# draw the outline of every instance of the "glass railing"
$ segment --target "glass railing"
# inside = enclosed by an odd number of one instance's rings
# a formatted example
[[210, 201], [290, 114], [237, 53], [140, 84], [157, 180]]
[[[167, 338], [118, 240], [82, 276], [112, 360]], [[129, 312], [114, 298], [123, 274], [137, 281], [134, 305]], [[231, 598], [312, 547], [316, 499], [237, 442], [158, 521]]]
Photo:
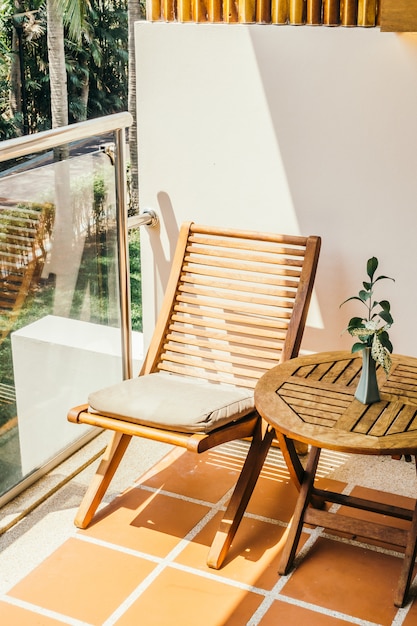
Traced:
[[[132, 122], [129, 114], [123, 113], [34, 135], [0, 143], [0, 339], [0, 504], [14, 496], [96, 434], [95, 430], [76, 427], [65, 420], [68, 408], [85, 402], [90, 390], [132, 376], [133, 360], [141, 360], [141, 334], [131, 332], [125, 149], [125, 129]], [[139, 254], [137, 233], [130, 239], [135, 255]], [[53, 151], [58, 147], [62, 160], [55, 160]]]

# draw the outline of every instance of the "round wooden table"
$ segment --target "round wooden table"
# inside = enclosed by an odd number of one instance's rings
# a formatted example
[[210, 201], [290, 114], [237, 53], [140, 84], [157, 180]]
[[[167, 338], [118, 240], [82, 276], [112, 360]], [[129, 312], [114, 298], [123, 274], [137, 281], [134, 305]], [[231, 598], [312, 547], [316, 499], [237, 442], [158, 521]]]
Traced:
[[[416, 554], [417, 526], [417, 508], [410, 510], [316, 488], [314, 482], [321, 449], [331, 449], [352, 454], [403, 456], [417, 454], [417, 358], [393, 355], [391, 371], [388, 378], [379, 366], [377, 372], [381, 401], [370, 405], [364, 405], [354, 397], [360, 374], [362, 361], [361, 355], [348, 352], [326, 352], [295, 358], [275, 367], [260, 378], [255, 390], [255, 405], [261, 416], [274, 428], [290, 473], [300, 491], [279, 569], [280, 574], [286, 574], [292, 565], [304, 523], [367, 537], [404, 547], [405, 553], [400, 579], [394, 600], [395, 606], [403, 606], [409, 590]], [[409, 529], [400, 529], [323, 510], [326, 501], [411, 521]], [[311, 446], [305, 470], [296, 455], [293, 440], [301, 441]]]

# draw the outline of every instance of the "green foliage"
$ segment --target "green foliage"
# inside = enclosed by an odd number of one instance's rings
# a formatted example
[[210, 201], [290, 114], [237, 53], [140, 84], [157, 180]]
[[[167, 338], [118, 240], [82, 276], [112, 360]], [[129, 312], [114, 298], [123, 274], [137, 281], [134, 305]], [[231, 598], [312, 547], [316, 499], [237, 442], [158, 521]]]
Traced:
[[140, 236], [139, 229], [132, 229], [129, 234], [129, 248], [130, 270], [131, 307], [131, 311], [132, 329], [138, 331], [142, 331], [142, 305], [141, 282], [141, 270], [140, 247]]
[[384, 369], [387, 375], [390, 371], [391, 363], [390, 353], [394, 350], [389, 337], [388, 330], [394, 322], [390, 310], [390, 303], [386, 300], [377, 301], [373, 299], [375, 284], [381, 280], [395, 280], [387, 276], [383, 275], [376, 277], [374, 276], [379, 264], [377, 257], [372, 257], [367, 262], [367, 275], [369, 279], [363, 282], [363, 287], [356, 296], [349, 297], [340, 306], [351, 300], [357, 300], [365, 306], [367, 311], [366, 317], [352, 317], [348, 323], [347, 330], [351, 335], [359, 340], [352, 347], [352, 353], [362, 350], [366, 347], [370, 347], [372, 356]]
[[[127, 109], [128, 78], [127, 74], [128, 56], [128, 45], [127, 0], [92, 0], [88, 2], [77, 0], [62, 0], [65, 9], [66, 27], [65, 51], [68, 82], [68, 98], [70, 122], [107, 115]], [[27, 121], [29, 133], [40, 132], [51, 127], [51, 113], [47, 40], [46, 0], [21, 0], [15, 5], [13, 0], [0, 0], [0, 140], [11, 138], [19, 134], [23, 125], [22, 103], [12, 81], [12, 64], [18, 60], [18, 48], [12, 49], [12, 35], [22, 26], [23, 33], [21, 54], [24, 66], [24, 85], [26, 89]], [[17, 98], [17, 112], [12, 111], [9, 96], [11, 89]], [[36, 17], [34, 26], [32, 26], [32, 17]]]
[[[94, 0], [89, 7], [86, 17], [88, 26], [83, 32], [82, 42], [66, 40], [66, 64], [68, 75], [69, 109], [72, 122], [76, 121], [114, 113], [118, 111], [127, 109], [127, 71], [128, 53], [127, 22], [127, 0], [102, 1]], [[85, 110], [85, 93], [88, 92], [87, 110]]]

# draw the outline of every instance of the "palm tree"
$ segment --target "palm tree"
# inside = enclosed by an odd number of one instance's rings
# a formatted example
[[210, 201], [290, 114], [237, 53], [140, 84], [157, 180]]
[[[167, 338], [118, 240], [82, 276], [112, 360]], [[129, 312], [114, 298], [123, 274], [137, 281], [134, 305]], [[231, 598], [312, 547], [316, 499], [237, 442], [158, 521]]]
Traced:
[[128, 0], [128, 27], [129, 31], [128, 40], [129, 44], [128, 85], [128, 111], [132, 114], [133, 122], [129, 130], [130, 179], [130, 214], [138, 213], [139, 199], [138, 160], [137, 125], [136, 100], [136, 71], [135, 56], [134, 33], [134, 26], [135, 22], [145, 17], [145, 4], [144, 0]]
[[[64, 11], [63, 3], [58, 0], [47, 0], [47, 42], [50, 83], [52, 128], [68, 125], [67, 73], [66, 75], [64, 40], [64, 23], [63, 19]], [[62, 159], [64, 154], [62, 149], [57, 149], [55, 154], [58, 159]]]

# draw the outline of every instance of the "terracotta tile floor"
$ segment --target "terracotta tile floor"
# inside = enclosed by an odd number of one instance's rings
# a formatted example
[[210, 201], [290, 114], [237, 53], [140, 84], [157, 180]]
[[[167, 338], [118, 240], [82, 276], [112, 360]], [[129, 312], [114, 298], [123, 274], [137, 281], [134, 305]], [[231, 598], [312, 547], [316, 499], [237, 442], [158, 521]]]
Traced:
[[[286, 529], [297, 497], [278, 449], [271, 451], [223, 569], [214, 572], [205, 565], [205, 558], [221, 514], [238, 474], [245, 445], [239, 442], [198, 456], [179, 450], [172, 451], [134, 484], [101, 509], [86, 531], [75, 530], [63, 539], [43, 560], [0, 596], [0, 625], [5, 626], [56, 626], [64, 624], [76, 626], [204, 626], [281, 625], [335, 626], [348, 624], [410, 626], [417, 624], [417, 598], [402, 609], [395, 609], [393, 599], [401, 564], [401, 555], [389, 546], [367, 545], [317, 529], [306, 529], [303, 533], [297, 567], [288, 576], [280, 577], [277, 572]], [[338, 462], [323, 453], [321, 485], [358, 490], [356, 494], [366, 497], [371, 490], [366, 487], [358, 488], [326, 476], [326, 467]], [[389, 498], [389, 502], [412, 507], [413, 499], [398, 495]], [[386, 501], [386, 494], [372, 490], [372, 496]]]

